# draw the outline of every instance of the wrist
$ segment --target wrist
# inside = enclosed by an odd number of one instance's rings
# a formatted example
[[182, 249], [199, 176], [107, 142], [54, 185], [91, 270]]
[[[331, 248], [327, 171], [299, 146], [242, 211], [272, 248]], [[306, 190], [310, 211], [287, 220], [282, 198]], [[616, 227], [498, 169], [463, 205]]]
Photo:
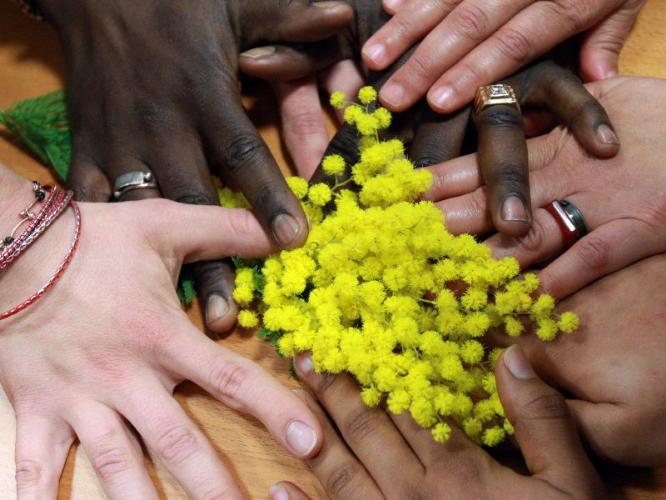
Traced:
[[32, 183], [24, 179], [12, 176], [11, 180], [2, 178], [2, 186], [0, 190], [0, 238], [6, 238], [19, 220], [19, 216], [20, 212], [28, 207], [35, 199]]

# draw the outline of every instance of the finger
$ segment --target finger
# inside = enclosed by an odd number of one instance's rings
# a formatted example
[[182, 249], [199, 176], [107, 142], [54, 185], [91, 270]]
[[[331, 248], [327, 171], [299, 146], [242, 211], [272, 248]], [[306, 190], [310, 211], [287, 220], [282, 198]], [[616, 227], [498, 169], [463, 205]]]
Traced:
[[66, 182], [68, 187], [74, 191], [74, 195], [77, 201], [100, 202], [104, 202], [109, 201], [111, 194], [111, 187], [107, 178], [98, 165], [81, 153], [74, 152], [70, 168]]
[[[471, 101], [477, 88], [500, 80], [541, 55], [562, 41], [579, 32], [583, 31], [605, 16], [612, 7], [602, 0], [591, 0], [582, 8], [556, 2], [535, 2], [518, 13], [491, 36], [481, 43], [437, 80], [428, 93], [428, 101], [433, 109], [442, 113], [452, 112]], [[561, 27], [561, 29], [543, 30], [545, 25]]]
[[270, 487], [268, 496], [269, 500], [310, 500], [309, 496], [305, 494], [302, 490], [295, 485], [289, 482], [279, 482]]
[[409, 0], [383, 0], [382, 4], [386, 12], [393, 15], [407, 5], [408, 5]]
[[459, 156], [469, 119], [469, 107], [464, 109], [452, 115], [439, 115], [427, 109], [421, 119], [408, 154], [416, 166], [425, 167], [441, 163]]
[[301, 390], [293, 391], [304, 401], [320, 422], [323, 430], [323, 444], [317, 455], [308, 460], [309, 465], [329, 496], [333, 499], [361, 498], [373, 500], [385, 498], [367, 471], [347, 446], [334, 427], [328, 416], [309, 394]]
[[[145, 154], [155, 172], [159, 185], [164, 196], [172, 200], [186, 204], [219, 206], [217, 190], [213, 184], [208, 166], [201, 150], [201, 146], [192, 134], [179, 134], [178, 142], [165, 137], [161, 137], [157, 132], [152, 136], [157, 146]], [[205, 318], [208, 329], [218, 334], [228, 330], [234, 325], [238, 311], [232, 296], [235, 281], [234, 274], [229, 265], [222, 262], [210, 262], [198, 262], [191, 266], [199, 298], [205, 305]], [[180, 239], [189, 238], [193, 232], [192, 228], [181, 227]], [[200, 221], [190, 221], [194, 227], [199, 227]], [[156, 217], [158, 221], [164, 221], [162, 214]], [[203, 241], [196, 244], [202, 247], [207, 243]], [[180, 215], [174, 215], [175, 220], [180, 220]], [[204, 240], [207, 235], [199, 234]], [[219, 222], [212, 218], [211, 223]], [[169, 253], [173, 247], [169, 247]]]
[[129, 500], [157, 499], [158, 495], [144, 465], [143, 452], [138, 442], [116, 412], [103, 405], [96, 403], [85, 407], [78, 406], [70, 417], [70, 422], [78, 437], [106, 494], [110, 499]]
[[620, 9], [586, 33], [581, 45], [580, 60], [581, 72], [585, 81], [595, 81], [613, 77], [618, 74], [618, 65], [619, 55], [631, 31], [640, 10], [645, 2], [641, 0], [635, 0], [622, 3]]
[[153, 200], [142, 203], [142, 214], [146, 216], [142, 224], [147, 235], [158, 242], [165, 255], [174, 255], [186, 262], [193, 262], [225, 258], [229, 256], [237, 256], [245, 258], [256, 258], [270, 254], [276, 248], [251, 211], [244, 209], [232, 209], [215, 206], [180, 204], [165, 200]]
[[604, 108], [589, 92], [581, 82], [574, 74], [552, 62], [544, 62], [536, 65], [515, 78], [509, 79], [516, 87], [523, 103], [544, 106], [552, 112], [562, 123], [568, 127], [585, 150], [599, 157], [605, 158], [614, 156], [619, 151], [619, 141], [612, 124]]
[[59, 480], [70, 448], [74, 440], [74, 436], [70, 428], [62, 421], [55, 421], [44, 417], [17, 413], [15, 456], [16, 464], [16, 484], [18, 500], [32, 500], [55, 499], [58, 492]]
[[[350, 376], [344, 374], [326, 376], [315, 373], [310, 353], [303, 353], [295, 358], [295, 366], [300, 379], [314, 392], [315, 396], [340, 431], [347, 445], [364, 466], [381, 489], [386, 490], [390, 485], [395, 484], [395, 460], [400, 457], [400, 472], [407, 477], [416, 477], [423, 472], [422, 466], [387, 414], [381, 409], [368, 407], [361, 399], [358, 386]], [[409, 492], [394, 491], [399, 498], [405, 495]]]
[[374, 34], [370, 37], [363, 47], [362, 56], [364, 63], [372, 70], [379, 71], [386, 68], [426, 34], [431, 32], [454, 8], [459, 1], [447, 2], [429, 0], [417, 1], [412, 2], [408, 9], [403, 9], [398, 12]]
[[179, 376], [198, 384], [216, 398], [232, 408], [252, 415], [260, 420], [284, 447], [295, 455], [302, 458], [312, 456], [321, 445], [321, 429], [317, 420], [302, 401], [256, 364], [245, 358], [216, 344], [208, 338], [197, 334], [190, 324], [186, 322], [181, 329], [184, 333], [178, 337], [168, 346], [164, 361], [164, 367]]
[[[320, 80], [328, 95], [331, 95], [334, 91], [339, 91], [343, 93], [349, 101], [354, 101], [361, 87], [365, 84], [365, 77], [353, 59], [343, 59], [321, 73]], [[343, 124], [343, 110], [335, 110], [339, 123]]]
[[487, 192], [483, 186], [469, 194], [455, 197], [441, 201], [435, 204], [443, 213], [445, 217], [445, 224], [448, 231], [455, 235], [466, 233], [473, 234], [482, 234], [487, 232], [492, 229], [493, 225], [492, 217], [489, 208]]
[[295, 47], [284, 45], [257, 47], [241, 53], [239, 59], [239, 69], [248, 76], [269, 81], [289, 81], [307, 77], [320, 70], [328, 67], [343, 56], [339, 45], [335, 39], [331, 39], [313, 44]]
[[320, 100], [316, 79], [310, 78], [293, 82], [277, 82], [272, 85], [276, 94], [282, 123], [282, 135], [288, 150], [295, 164], [298, 175], [306, 179], [310, 178], [321, 160], [329, 141], [328, 131], [324, 119], [324, 113]]
[[[115, 407], [118, 412], [125, 416], [142, 437], [146, 444], [183, 488], [190, 499], [222, 498], [241, 499], [242, 495], [230, 474], [223, 465], [207, 438], [189, 418], [177, 402], [158, 381], [147, 375], [141, 379], [141, 390], [132, 390], [118, 396]], [[200, 334], [192, 337], [203, 337]]]
[[278, 31], [278, 38], [291, 42], [311, 42], [325, 39], [335, 34], [349, 25], [354, 17], [353, 8], [342, 1], [319, 1], [311, 2], [290, 2], [280, 22], [275, 23]]
[[528, 154], [521, 113], [515, 107], [507, 105], [495, 105], [487, 107], [474, 116], [478, 132], [478, 159], [487, 189], [491, 216], [495, 227], [500, 233], [512, 236], [526, 235], [531, 223], [531, 202], [529, 180]]
[[598, 498], [603, 490], [595, 471], [584, 450], [565, 401], [561, 394], [538, 379], [529, 362], [518, 346], [511, 346], [503, 354], [501, 360], [496, 366], [496, 376], [499, 395], [508, 417], [515, 428], [515, 435], [524, 457], [528, 468], [532, 474], [560, 490], [578, 494], [587, 493], [590, 498]]
[[[557, 299], [561, 299], [577, 291], [597, 279], [612, 273], [644, 258], [658, 253], [655, 237], [651, 230], [643, 228], [642, 224], [630, 219], [617, 219], [602, 225], [579, 240], [568, 250], [539, 273], [542, 289]], [[575, 201], [575, 196], [568, 198]], [[640, 245], [635, 244], [640, 241]]]
[[[484, 0], [466, 0], [455, 7], [451, 13], [428, 34], [405, 65], [399, 69], [382, 90], [380, 95], [383, 102], [391, 109], [398, 111], [406, 109], [427, 93], [431, 102], [439, 102], [441, 98], [437, 85], [431, 87], [445, 72], [529, 4], [533, 0], [498, 0], [491, 2]], [[405, 9], [393, 19], [397, 19], [401, 15], [410, 16], [409, 9]], [[448, 8], [451, 2], [436, 2]]]
[[308, 224], [304, 213], [298, 201], [287, 185], [286, 181], [268, 148], [243, 109], [238, 89], [227, 89], [224, 93], [221, 89], [218, 95], [227, 95], [228, 99], [222, 109], [218, 102], [203, 108], [211, 111], [203, 119], [202, 129], [211, 162], [219, 172], [225, 184], [242, 192], [250, 203], [262, 225], [270, 231], [274, 239], [281, 248], [294, 248], [303, 244], [307, 236]]

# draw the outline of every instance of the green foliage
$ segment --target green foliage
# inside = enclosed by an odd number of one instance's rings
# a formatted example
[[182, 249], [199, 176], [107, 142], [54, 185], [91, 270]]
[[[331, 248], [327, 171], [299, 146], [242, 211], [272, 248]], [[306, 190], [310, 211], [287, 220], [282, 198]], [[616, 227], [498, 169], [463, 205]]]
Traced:
[[[257, 332], [257, 337], [269, 343], [275, 347], [277, 347], [277, 343], [282, 336], [284, 332], [274, 331], [270, 330], [264, 327], [263, 327]], [[276, 352], [281, 356], [278, 350], [276, 348]]]

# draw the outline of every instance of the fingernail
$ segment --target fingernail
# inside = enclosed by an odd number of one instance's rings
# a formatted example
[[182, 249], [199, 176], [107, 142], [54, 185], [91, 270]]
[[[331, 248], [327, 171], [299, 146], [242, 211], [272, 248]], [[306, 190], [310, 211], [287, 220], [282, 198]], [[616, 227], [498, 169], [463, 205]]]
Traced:
[[316, 445], [317, 441], [317, 436], [314, 430], [302, 422], [298, 421], [292, 421], [287, 428], [287, 441], [291, 448], [301, 457], [309, 455]]
[[398, 9], [401, 6], [402, 2], [401, 0], [384, 0], [384, 6], [388, 9], [394, 11]]
[[283, 486], [279, 484], [273, 484], [269, 489], [269, 496], [270, 500], [289, 500], [289, 494], [287, 490]]
[[502, 206], [502, 220], [513, 222], [511, 221], [527, 222], [529, 219], [526, 208], [522, 200], [516, 196], [509, 196], [504, 202]]
[[512, 375], [516, 378], [523, 380], [531, 379], [536, 377], [536, 374], [522, 351], [518, 346], [512, 345], [502, 354], [503, 363]]
[[615, 145], [619, 144], [619, 140], [615, 132], [606, 124], [601, 124], [597, 129], [597, 136], [600, 142], [604, 144]]
[[450, 101], [453, 96], [453, 89], [448, 86], [443, 86], [433, 91], [430, 99], [432, 104], [437, 107], [442, 108], [446, 107], [448, 101]]
[[311, 373], [313, 370], [313, 364], [312, 359], [310, 353], [306, 354], [299, 354], [295, 359], [296, 368], [300, 373], [307, 374]]
[[276, 47], [272, 46], [265, 46], [263, 47], [259, 47], [251, 49], [241, 53], [240, 55], [244, 57], [248, 57], [254, 59], [259, 59], [269, 57], [276, 53]]
[[274, 219], [272, 228], [273, 228], [274, 237], [281, 246], [287, 248], [294, 241], [301, 231], [301, 227], [295, 218], [287, 214], [280, 214]]
[[402, 102], [404, 94], [404, 89], [401, 84], [394, 83], [390, 83], [381, 89], [381, 99], [391, 106], [399, 106]]
[[219, 295], [213, 294], [208, 299], [206, 309], [206, 323], [211, 323], [216, 321], [227, 314], [230, 308], [228, 302], [224, 298]]
[[341, 5], [340, 2], [332, 1], [323, 1], [319, 2], [316, 2], [311, 5], [313, 5], [320, 8], [332, 8], [337, 7]]
[[367, 58], [368, 58], [377, 64], [381, 64], [383, 61], [385, 53], [385, 48], [383, 44], [372, 44], [364, 49], [363, 51]]

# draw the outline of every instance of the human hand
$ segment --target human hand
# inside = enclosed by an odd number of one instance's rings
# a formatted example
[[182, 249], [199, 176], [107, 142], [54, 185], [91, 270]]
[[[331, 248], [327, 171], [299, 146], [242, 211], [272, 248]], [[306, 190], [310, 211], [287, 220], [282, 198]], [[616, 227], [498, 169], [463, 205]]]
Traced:
[[[300, 355], [295, 363], [300, 379], [313, 391], [321, 406], [308, 398], [311, 408], [317, 413], [324, 428], [324, 444], [318, 455], [308, 461], [314, 472], [331, 498], [401, 499], [406, 498], [600, 498], [603, 494], [602, 485], [584, 451], [563, 398], [559, 393], [539, 380], [519, 348], [513, 347], [505, 352], [496, 364], [496, 379], [501, 400], [516, 432], [515, 436], [524, 456], [530, 475], [525, 476], [501, 465], [468, 439], [455, 427], [447, 443], [435, 443], [430, 432], [418, 427], [408, 415], [389, 416], [381, 409], [367, 407], [361, 400], [356, 383], [347, 375], [320, 375], [313, 372], [311, 360], [305, 355]], [[291, 483], [280, 483], [271, 488], [270, 498], [297, 500], [307, 497]]]
[[[303, 402], [254, 363], [213, 342], [195, 329], [180, 306], [175, 290], [181, 263], [238, 255], [255, 258], [275, 249], [250, 211], [180, 205], [163, 199], [119, 204], [81, 204], [83, 230], [77, 254], [57, 286], [32, 307], [0, 324], [0, 381], [14, 406], [17, 420], [16, 461], [19, 500], [55, 498], [65, 459], [75, 436], [80, 440], [109, 499], [156, 499], [158, 495], [144, 467], [142, 451], [132, 427], [193, 499], [241, 498], [241, 493], [206, 437], [171, 396], [176, 385], [186, 379], [198, 384], [222, 403], [258, 418], [287, 450], [300, 457], [310, 456], [320, 445], [322, 433], [318, 421]], [[56, 266], [60, 248], [64, 254], [69, 242], [72, 221], [69, 214], [60, 218], [2, 277], [2, 310], [24, 298]]]
[[[122, 0], [117, 2], [37, 0], [38, 7], [56, 27], [62, 40], [67, 70], [68, 101], [73, 138], [73, 159], [67, 183], [75, 190], [78, 199], [86, 201], [109, 201], [115, 178], [130, 171], [153, 172], [160, 190], [135, 190], [121, 197], [124, 201], [161, 195], [186, 203], [218, 205], [217, 193], [210, 179], [210, 166], [228, 185], [245, 194], [260, 221], [282, 248], [295, 248], [304, 242], [308, 231], [307, 220], [268, 149], [243, 108], [237, 74], [238, 53], [256, 45], [275, 41], [302, 42], [325, 39], [349, 23], [353, 11], [343, 3], [327, 2], [313, 6], [304, 1], [282, 2], [263, 0], [254, 2], [213, 0], [140, 2]], [[231, 297], [234, 273], [221, 262], [200, 263], [194, 270], [199, 296], [206, 305], [207, 326], [216, 332], [224, 331], [234, 323], [237, 309]]]
[[563, 0], [535, 1], [527, 0], [508, 0], [491, 3], [477, 0], [457, 0], [445, 2], [430, 0], [384, 0], [384, 6], [394, 17], [363, 46], [363, 61], [372, 70], [382, 70], [388, 67], [419, 40], [419, 47], [405, 64], [381, 89], [380, 100], [388, 108], [395, 111], [405, 110], [426, 95], [430, 105], [436, 112], [449, 113], [472, 101], [477, 88], [503, 78], [545, 53], [563, 41], [579, 33], [585, 33], [580, 52], [581, 71], [586, 80], [599, 80], [617, 75], [619, 53], [645, 0], [586, 0], [574, 2]]
[[[661, 139], [666, 121], [654, 103], [666, 98], [666, 82], [656, 79], [618, 78], [588, 85], [588, 89], [606, 108], [622, 138], [623, 145], [617, 157], [603, 161], [588, 155], [565, 129], [558, 128], [546, 135], [529, 141], [530, 187], [533, 210], [533, 222], [529, 233], [521, 238], [510, 238], [500, 235], [491, 236], [487, 241], [497, 258], [514, 255], [524, 267], [550, 262], [539, 274], [543, 289], [558, 298], [563, 298], [595, 280], [646, 257], [666, 251], [666, 173], [663, 161], [666, 156], [666, 146]], [[489, 214], [494, 208], [489, 206], [475, 155], [470, 155], [433, 167], [435, 185], [426, 197], [436, 201], [445, 214], [448, 229], [455, 233], [468, 232], [482, 235], [492, 228]], [[553, 200], [567, 199], [581, 210], [589, 233], [553, 261], [564, 249], [563, 235], [554, 218], [543, 208]]]
[[575, 333], [546, 344], [527, 334], [515, 339], [496, 334], [492, 340], [502, 345], [518, 343], [542, 378], [567, 394], [567, 403], [584, 439], [595, 454], [605, 459], [632, 466], [660, 466], [666, 464], [666, 429], [663, 424], [663, 416], [666, 411], [666, 370], [663, 359], [666, 331], [664, 327], [664, 311], [666, 307], [666, 293], [662, 285], [666, 280], [666, 256], [662, 254], [642, 261], [595, 282], [559, 304], [557, 309], [576, 312], [580, 318], [580, 327]]

